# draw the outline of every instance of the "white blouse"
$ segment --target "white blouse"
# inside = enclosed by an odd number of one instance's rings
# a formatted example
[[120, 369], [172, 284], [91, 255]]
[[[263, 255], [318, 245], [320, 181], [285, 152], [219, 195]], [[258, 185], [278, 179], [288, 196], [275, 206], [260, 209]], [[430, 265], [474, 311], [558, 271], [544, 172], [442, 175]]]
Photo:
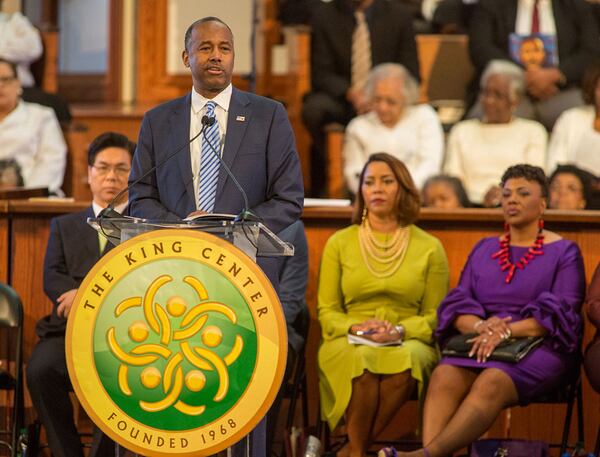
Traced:
[[427, 178], [440, 172], [443, 156], [444, 143], [442, 126], [435, 111], [428, 104], [408, 106], [401, 118], [392, 128], [383, 125], [374, 111], [354, 118], [348, 125], [346, 130], [343, 149], [344, 167], [344, 174], [348, 188], [355, 194], [357, 190], [360, 173], [369, 156], [374, 153], [385, 152], [395, 156], [405, 164], [410, 172], [416, 186], [420, 189]]
[[0, 121], [0, 159], [9, 159], [14, 158], [20, 166], [23, 179], [26, 187], [47, 187], [53, 193], [60, 193], [60, 188], [63, 182], [66, 163], [67, 149], [60, 126], [52, 109], [38, 104], [20, 101], [17, 107], [6, 117]]
[[485, 195], [491, 187], [499, 184], [502, 175], [509, 166], [520, 163], [524, 163], [544, 167], [546, 158], [547, 134], [543, 126], [537, 122], [519, 118], [515, 118], [511, 122], [503, 124], [486, 124], [476, 119], [472, 119], [459, 122], [452, 129], [449, 135], [444, 166], [444, 172], [457, 177], [461, 179], [470, 200], [474, 203], [482, 203]]
[[549, 174], [553, 172], [559, 164], [573, 164], [597, 176], [600, 176], [600, 133], [594, 129], [595, 111], [594, 106], [581, 106], [564, 111], [557, 120], [552, 132], [549, 147], [547, 170]]

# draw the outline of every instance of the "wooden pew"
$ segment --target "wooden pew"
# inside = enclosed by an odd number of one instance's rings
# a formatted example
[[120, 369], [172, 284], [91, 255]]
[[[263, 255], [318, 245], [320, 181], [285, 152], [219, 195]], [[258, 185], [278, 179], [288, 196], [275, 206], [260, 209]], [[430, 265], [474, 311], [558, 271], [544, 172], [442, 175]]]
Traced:
[[[463, 35], [417, 35], [416, 39], [421, 79], [419, 91], [419, 103], [430, 103], [436, 106], [453, 105], [461, 105], [464, 98], [466, 89], [473, 75], [473, 67], [468, 56], [468, 37]], [[327, 138], [327, 152], [328, 198], [343, 198], [347, 195], [346, 185], [343, 174], [343, 156], [342, 152], [344, 131], [344, 127], [339, 124], [331, 124], [326, 126]]]

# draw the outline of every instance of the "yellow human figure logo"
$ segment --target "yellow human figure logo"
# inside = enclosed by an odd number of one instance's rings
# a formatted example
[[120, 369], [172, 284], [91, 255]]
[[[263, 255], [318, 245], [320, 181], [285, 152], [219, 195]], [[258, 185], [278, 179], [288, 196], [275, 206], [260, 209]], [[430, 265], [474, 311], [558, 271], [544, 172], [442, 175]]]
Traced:
[[[236, 313], [228, 306], [220, 302], [210, 301], [207, 291], [202, 282], [193, 276], [185, 276], [182, 281], [194, 289], [198, 298], [198, 303], [190, 308], [181, 296], [170, 296], [165, 306], [156, 302], [155, 298], [159, 289], [174, 279], [168, 275], [161, 275], [152, 281], [142, 297], [131, 297], [121, 301], [115, 308], [114, 314], [117, 319], [130, 309], [142, 307], [144, 319], [133, 322], [129, 325], [127, 335], [131, 341], [138, 344], [127, 353], [117, 341], [115, 326], [109, 327], [106, 334], [109, 350], [120, 362], [118, 373], [118, 382], [120, 390], [126, 395], [131, 396], [132, 391], [129, 385], [129, 367], [145, 367], [140, 374], [140, 384], [147, 389], [155, 389], [162, 385], [163, 398], [157, 401], [138, 400], [142, 409], [149, 412], [157, 412], [172, 407], [187, 415], [200, 415], [206, 410], [206, 405], [195, 406], [187, 404], [179, 399], [184, 387], [193, 392], [200, 392], [206, 385], [206, 372], [216, 372], [220, 383], [212, 400], [219, 402], [225, 398], [229, 389], [229, 375], [227, 367], [237, 360], [243, 349], [243, 338], [238, 334], [230, 352], [222, 358], [211, 349], [220, 346], [223, 339], [222, 329], [215, 325], [205, 325], [211, 313], [218, 313], [224, 316], [233, 324], [237, 323]], [[145, 343], [152, 332], [159, 337], [160, 344]], [[189, 362], [195, 368], [184, 372], [183, 361]], [[162, 371], [157, 368], [157, 361], [162, 359], [165, 363]], [[180, 318], [177, 328], [172, 327], [173, 318]], [[204, 346], [196, 344], [198, 334]]]

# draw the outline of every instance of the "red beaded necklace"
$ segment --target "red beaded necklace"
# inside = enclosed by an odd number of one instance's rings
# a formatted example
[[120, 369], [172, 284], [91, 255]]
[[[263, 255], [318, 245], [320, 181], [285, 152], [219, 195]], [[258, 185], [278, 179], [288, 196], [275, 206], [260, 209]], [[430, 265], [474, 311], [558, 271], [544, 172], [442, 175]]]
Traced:
[[543, 255], [544, 234], [542, 234], [543, 230], [543, 220], [540, 220], [538, 234], [533, 244], [521, 258], [519, 261], [513, 264], [510, 258], [510, 232], [507, 227], [506, 232], [500, 242], [500, 249], [492, 255], [493, 260], [497, 258], [502, 271], [508, 271], [505, 281], [506, 284], [510, 283], [517, 268], [523, 270], [535, 256]]

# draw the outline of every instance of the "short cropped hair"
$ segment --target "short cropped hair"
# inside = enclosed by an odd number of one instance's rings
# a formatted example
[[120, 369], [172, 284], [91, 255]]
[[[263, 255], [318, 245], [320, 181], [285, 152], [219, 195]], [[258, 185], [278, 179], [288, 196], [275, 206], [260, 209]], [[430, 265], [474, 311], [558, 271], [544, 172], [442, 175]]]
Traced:
[[375, 86], [378, 81], [389, 79], [397, 79], [401, 81], [404, 89], [405, 99], [405, 103], [407, 106], [416, 104], [418, 97], [418, 84], [414, 77], [410, 73], [403, 65], [394, 63], [384, 63], [378, 65], [371, 70], [366, 84], [365, 91], [368, 98], [372, 99]]
[[492, 60], [485, 69], [480, 79], [480, 88], [484, 88], [489, 78], [494, 75], [497, 75], [505, 77], [509, 80], [510, 96], [513, 102], [522, 97], [525, 93], [525, 85], [523, 69], [511, 62], [503, 60]]
[[227, 27], [229, 30], [233, 39], [233, 33], [229, 25], [219, 18], [214, 16], [208, 16], [197, 20], [190, 25], [187, 29], [185, 33], [184, 40], [184, 49], [189, 52], [189, 45], [191, 41], [191, 36], [194, 28], [203, 23], [210, 22], [217, 22]]
[[392, 171], [399, 185], [399, 191], [396, 206], [396, 214], [398, 222], [403, 225], [408, 225], [414, 223], [418, 218], [420, 207], [420, 195], [408, 170], [405, 164], [394, 156], [381, 152], [370, 155], [361, 172], [359, 182], [357, 197], [354, 207], [352, 222], [356, 224], [361, 224], [363, 212], [365, 204], [362, 192], [362, 188], [367, 168], [372, 162], [382, 162], [387, 164]]
[[109, 131], [101, 134], [93, 140], [88, 149], [88, 165], [93, 167], [97, 155], [104, 150], [111, 147], [124, 148], [128, 153], [132, 159], [136, 148], [136, 144], [128, 139], [126, 136], [119, 133]]
[[18, 76], [17, 72], [17, 68], [15, 63], [11, 61], [5, 60], [7, 59], [0, 58], [0, 64], [5, 63], [3, 64], [7, 64], [11, 69], [13, 74], [13, 77], [17, 77]]
[[503, 187], [509, 179], [523, 178], [528, 181], [532, 182], [536, 182], [540, 185], [542, 196], [543, 198], [547, 198], [549, 194], [548, 180], [542, 168], [540, 167], [527, 164], [518, 164], [510, 167], [503, 173], [501, 180], [501, 187]]

